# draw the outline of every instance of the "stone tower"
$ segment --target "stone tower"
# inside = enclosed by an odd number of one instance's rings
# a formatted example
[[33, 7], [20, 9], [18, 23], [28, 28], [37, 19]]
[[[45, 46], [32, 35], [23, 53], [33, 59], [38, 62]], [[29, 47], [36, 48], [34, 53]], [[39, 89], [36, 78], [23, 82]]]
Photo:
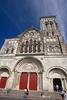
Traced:
[[44, 47], [44, 51], [45, 55], [66, 55], [66, 47], [64, 39], [62, 36], [58, 27], [58, 24], [56, 22], [56, 16], [48, 16], [46, 17], [41, 17], [40, 20], [40, 29], [42, 36], [43, 34]]

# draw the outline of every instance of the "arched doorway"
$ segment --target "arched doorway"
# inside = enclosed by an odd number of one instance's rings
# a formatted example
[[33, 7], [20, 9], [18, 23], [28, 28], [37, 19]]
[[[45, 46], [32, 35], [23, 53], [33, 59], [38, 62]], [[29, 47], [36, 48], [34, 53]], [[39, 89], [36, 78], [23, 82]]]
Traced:
[[[18, 64], [16, 65], [15, 69], [15, 73], [16, 75], [14, 76], [18, 77], [15, 79], [19, 80], [16, 84], [16, 82], [14, 79], [15, 86], [14, 84], [14, 88], [20, 89], [24, 90], [22, 89], [27, 88], [30, 90], [41, 90], [43, 86], [42, 78], [42, 74], [43, 68], [40, 62], [36, 59], [30, 57], [28, 58], [27, 58], [20, 60]], [[18, 87], [20, 88], [17, 88]]]
[[7, 77], [1, 77], [0, 82], [0, 88], [5, 88], [5, 87], [7, 81]]
[[28, 73], [24, 72], [22, 74], [21, 72], [20, 80], [20, 84], [19, 89], [23, 90], [24, 89], [28, 87], [28, 83], [29, 85], [29, 90], [37, 90], [37, 73], [33, 72], [31, 74], [30, 72], [28, 76]]
[[22, 72], [24, 73], [21, 73], [20, 78], [20, 82], [19, 89], [24, 90], [26, 88], [28, 88], [30, 90], [37, 90], [37, 84], [38, 80], [37, 73], [35, 72], [28, 72], [30, 73], [26, 72]]
[[58, 85], [59, 87], [59, 92], [61, 90], [62, 86], [60, 78], [53, 78], [53, 89], [54, 87], [54, 86]]
[[7, 80], [9, 76], [10, 73], [8, 69], [4, 67], [2, 68], [0, 68], [0, 88], [5, 88], [6, 86]]
[[49, 91], [54, 91], [54, 85], [58, 85], [60, 90], [61, 90], [62, 87], [65, 91], [66, 89], [66, 83], [67, 85], [66, 76], [66, 71], [61, 67], [57, 67], [59, 66], [55, 67], [51, 67], [47, 72], [47, 75], [49, 79]]

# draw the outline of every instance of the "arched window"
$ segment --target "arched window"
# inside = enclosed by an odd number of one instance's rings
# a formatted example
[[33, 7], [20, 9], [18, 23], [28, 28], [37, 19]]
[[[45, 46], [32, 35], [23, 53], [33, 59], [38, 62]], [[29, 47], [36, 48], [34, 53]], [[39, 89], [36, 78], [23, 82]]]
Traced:
[[45, 22], [46, 27], [48, 30], [48, 22]]
[[22, 43], [21, 49], [21, 53], [23, 53], [24, 43]]
[[53, 23], [54, 22], [50, 21], [50, 25], [53, 30]]
[[56, 22], [56, 28], [58, 28], [58, 24]]
[[26, 41], [25, 49], [25, 53], [27, 53], [28, 41]]
[[9, 48], [7, 48], [6, 53], [7, 55], [9, 52]]
[[26, 41], [26, 46], [28, 46], [28, 41]]
[[49, 46], [49, 52], [53, 52], [53, 47], [51, 46]]
[[34, 40], [30, 39], [29, 51], [31, 54], [32, 50], [32, 45], [33, 41]]
[[36, 40], [34, 40], [33, 48], [33, 52], [36, 52]]
[[38, 41], [38, 52], [42, 51], [40, 49], [40, 41]]
[[12, 54], [14, 52], [14, 48], [12, 48], [11, 51]]
[[54, 32], [52, 32], [52, 36], [54, 36]]
[[51, 20], [50, 23], [51, 27], [53, 23]]
[[47, 36], [49, 36], [49, 33], [47, 31]]
[[60, 51], [60, 47], [59, 46], [55, 46], [54, 51], [57, 53], [61, 52]]

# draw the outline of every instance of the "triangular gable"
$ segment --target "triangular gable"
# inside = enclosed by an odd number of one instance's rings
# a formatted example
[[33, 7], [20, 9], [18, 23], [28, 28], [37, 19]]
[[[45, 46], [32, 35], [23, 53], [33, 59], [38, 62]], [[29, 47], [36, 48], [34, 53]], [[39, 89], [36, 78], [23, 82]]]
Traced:
[[28, 33], [32, 33], [31, 32], [35, 34], [35, 33], [39, 33], [40, 35], [40, 31], [37, 29], [33, 27], [30, 28], [19, 35], [17, 36], [20, 38], [24, 36], [25, 34], [28, 35]]

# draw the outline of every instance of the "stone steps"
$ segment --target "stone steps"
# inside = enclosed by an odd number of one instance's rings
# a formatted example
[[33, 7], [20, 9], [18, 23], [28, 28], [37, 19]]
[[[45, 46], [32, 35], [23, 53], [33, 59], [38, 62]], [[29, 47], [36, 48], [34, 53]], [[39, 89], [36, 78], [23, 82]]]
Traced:
[[[55, 92], [43, 91], [44, 92], [40, 91], [29, 91], [29, 97], [34, 98], [34, 97], [38, 98], [42, 97], [43, 98], [51, 98], [54, 99], [52, 98], [57, 99], [61, 100], [62, 98], [60, 94], [60, 92]], [[6, 89], [8, 90], [4, 89], [0, 89], [0, 96], [4, 96], [13, 97], [23, 97], [23, 91], [21, 90], [14, 90]]]
[[61, 99], [62, 100], [62, 96], [61, 98], [60, 92], [50, 92], [50, 98], [52, 98]]

